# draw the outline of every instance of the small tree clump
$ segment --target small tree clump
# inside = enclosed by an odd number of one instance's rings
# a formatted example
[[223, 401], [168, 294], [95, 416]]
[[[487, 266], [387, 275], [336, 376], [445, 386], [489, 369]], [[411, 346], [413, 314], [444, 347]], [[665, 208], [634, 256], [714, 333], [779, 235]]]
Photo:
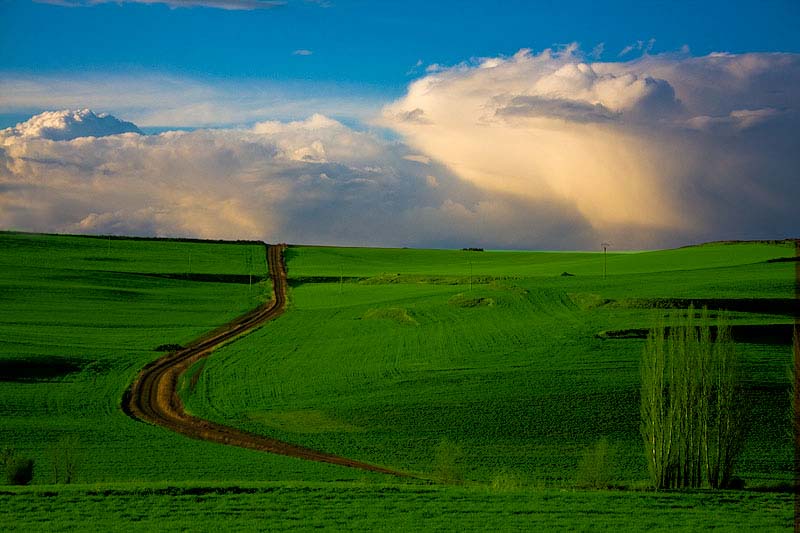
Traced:
[[61, 483], [68, 484], [75, 482], [80, 463], [80, 441], [77, 436], [69, 435], [59, 439], [50, 449], [50, 453], [53, 477], [53, 483], [57, 484]]
[[5, 484], [14, 485], [27, 485], [33, 480], [34, 462], [32, 459], [24, 458], [19, 456], [13, 448], [4, 448], [0, 453], [0, 465], [4, 473]]

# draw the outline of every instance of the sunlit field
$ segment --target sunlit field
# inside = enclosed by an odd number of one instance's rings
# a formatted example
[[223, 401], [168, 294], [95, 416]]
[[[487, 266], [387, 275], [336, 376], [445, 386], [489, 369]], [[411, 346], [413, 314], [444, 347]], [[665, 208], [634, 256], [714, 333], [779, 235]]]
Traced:
[[800, 4], [797, 0], [673, 2], [554, 2], [290, 0], [0, 0], [0, 531], [704, 531], [783, 531], [800, 524], [800, 210]]
[[588, 447], [605, 437], [611, 445], [616, 484], [640, 488], [647, 480], [639, 430], [639, 360], [644, 340], [615, 332], [651, 328], [669, 308], [681, 308], [689, 299], [711, 308], [738, 307], [731, 317], [742, 356], [753, 428], [739, 469], [752, 485], [779, 485], [792, 479], [792, 448], [788, 430], [788, 376], [792, 319], [789, 314], [767, 313], [755, 303], [764, 298], [790, 304], [793, 297], [793, 263], [767, 261], [795, 254], [792, 245], [720, 244], [666, 251], [609, 255], [606, 279], [602, 279], [603, 254], [291, 248], [287, 253], [292, 298], [289, 313], [250, 336], [218, 352], [206, 365], [194, 389], [183, 391], [189, 410], [208, 418], [359, 459], [434, 477], [436, 450], [443, 440], [461, 448], [464, 479], [487, 484], [497, 477], [510, 477], [522, 484], [574, 485], [579, 459]]
[[[409, 473], [402, 479], [198, 441], [126, 417], [119, 408], [123, 393], [143, 365], [161, 355], [164, 345], [183, 344], [258, 305], [270, 294], [263, 247], [256, 244], [110, 239], [4, 233], [2, 239], [0, 378], [0, 443], [36, 460], [32, 485], [0, 488], [4, 529], [72, 528], [88, 516], [98, 525], [181, 529], [200, 517], [209, 525], [234, 518], [241, 527], [305, 528], [323, 525], [366, 530], [427, 527], [578, 528], [590, 525], [636, 530], [670, 524], [685, 531], [710, 526], [732, 529], [739, 522], [755, 529], [781, 528], [791, 523], [792, 456], [788, 395], [794, 271], [794, 251], [793, 243], [712, 244], [658, 252], [602, 253], [514, 252], [291, 247], [286, 251], [290, 301], [286, 314], [215, 352], [182, 380], [180, 393], [190, 413], [239, 428]], [[664, 315], [691, 303], [711, 309], [729, 308], [736, 345], [741, 355], [750, 430], [737, 472], [746, 482], [745, 491], [650, 493], [639, 428], [639, 364], [644, 332]], [[585, 490], [586, 452], [602, 440], [607, 443], [610, 490]], [[80, 459], [72, 485], [54, 484], [54, 451], [68, 441]]]
[[277, 457], [266, 458], [253, 452], [191, 440], [127, 418], [119, 408], [123, 393], [144, 364], [163, 355], [163, 345], [183, 344], [258, 305], [269, 293], [263, 245], [88, 238], [1, 233], [0, 238], [0, 332], [0, 447], [10, 446], [35, 459], [34, 484], [53, 483], [53, 452], [64, 438], [76, 437], [80, 461], [75, 482], [228, 479], [269, 479], [279, 471], [278, 478], [305, 479], [308, 469], [325, 471], [325, 467]]

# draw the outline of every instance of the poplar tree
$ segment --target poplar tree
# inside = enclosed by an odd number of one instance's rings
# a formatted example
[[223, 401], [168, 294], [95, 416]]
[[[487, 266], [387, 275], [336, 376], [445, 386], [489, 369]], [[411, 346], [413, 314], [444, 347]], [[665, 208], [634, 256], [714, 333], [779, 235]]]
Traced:
[[651, 482], [656, 489], [702, 487], [725, 488], [731, 485], [736, 458], [741, 454], [745, 434], [743, 406], [738, 376], [738, 361], [726, 316], [719, 317], [714, 340], [707, 309], [703, 309], [697, 323], [694, 308], [690, 307], [685, 315], [671, 318], [669, 329], [662, 322], [648, 334], [641, 362], [641, 429]]

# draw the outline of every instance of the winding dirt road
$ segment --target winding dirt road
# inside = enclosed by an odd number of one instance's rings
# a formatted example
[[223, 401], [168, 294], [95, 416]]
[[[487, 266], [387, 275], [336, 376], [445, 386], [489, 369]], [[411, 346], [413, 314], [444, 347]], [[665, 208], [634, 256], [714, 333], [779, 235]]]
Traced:
[[283, 257], [284, 245], [265, 245], [273, 290], [273, 298], [265, 304], [221, 327], [197, 339], [181, 350], [170, 353], [146, 366], [140, 373], [125, 394], [121, 405], [125, 413], [135, 419], [157, 425], [192, 438], [310, 460], [398, 476], [408, 476], [408, 474], [390, 469], [311, 449], [244, 431], [192, 416], [187, 413], [177, 390], [180, 376], [197, 361], [208, 356], [214, 349], [252, 331], [283, 313], [286, 305], [287, 278]]

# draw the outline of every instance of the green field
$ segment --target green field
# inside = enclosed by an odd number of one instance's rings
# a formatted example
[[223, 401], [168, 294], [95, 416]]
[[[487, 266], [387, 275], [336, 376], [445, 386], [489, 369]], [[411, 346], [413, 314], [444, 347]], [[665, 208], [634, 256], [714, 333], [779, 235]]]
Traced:
[[[695, 298], [713, 305], [716, 300], [757, 298], [790, 299], [794, 296], [794, 264], [766, 260], [794, 255], [793, 245], [719, 244], [660, 252], [613, 254], [608, 258], [609, 277], [602, 279], [602, 255], [579, 253], [485, 252], [292, 248], [287, 252], [289, 278], [293, 286], [289, 313], [240, 342], [220, 350], [206, 366], [194, 391], [184, 391], [188, 407], [200, 416], [336, 453], [434, 478], [436, 448], [444, 438], [462, 448], [465, 479], [484, 484], [499, 476], [513, 476], [522, 482], [566, 486], [574, 484], [577, 464], [585, 449], [605, 436], [615, 453], [615, 474], [618, 485], [638, 487], [648, 479], [638, 431], [638, 363], [643, 343], [641, 339], [602, 339], [598, 332], [651, 327], [665, 311], [647, 304], [656, 299]], [[786, 372], [791, 354], [788, 337], [740, 343], [754, 426], [739, 470], [751, 485], [778, 485], [792, 477], [792, 446], [786, 429], [788, 404]], [[738, 312], [731, 315], [734, 326], [792, 324], [788, 315]]]
[[788, 531], [793, 525], [792, 495], [745, 492], [636, 493], [632, 492], [555, 490], [549, 489], [496, 492], [483, 488], [411, 486], [350, 483], [282, 483], [275, 484], [155, 485], [133, 487], [118, 485], [29, 489], [0, 492], [0, 529], [7, 531], [161, 531], [268, 530], [307, 531], [318, 530], [355, 531], [597, 531], [695, 531], [712, 528], [717, 531]]
[[266, 276], [264, 247], [257, 245], [63, 237], [0, 233], [0, 446], [11, 446], [36, 460], [34, 484], [52, 483], [51, 451], [63, 437], [78, 436], [81, 465], [76, 475], [79, 482], [134, 481], [303, 479], [322, 477], [362, 478], [362, 474], [286, 458], [196, 441], [127, 418], [120, 409], [122, 395], [141, 367], [164, 353], [154, 349], [165, 344], [183, 344], [262, 303], [269, 291], [269, 279], [250, 285], [250, 269], [258, 280]]
[[[611, 444], [613, 485], [625, 489], [644, 489], [648, 479], [638, 431], [638, 363], [644, 340], [613, 332], [651, 328], [670, 307], [683, 307], [689, 299], [711, 307], [736, 307], [731, 316], [742, 359], [751, 429], [738, 471], [750, 488], [777, 490], [792, 481], [792, 451], [788, 420], [787, 370], [791, 359], [788, 304], [795, 296], [795, 263], [768, 260], [795, 256], [794, 244], [714, 244], [655, 252], [607, 254], [607, 278], [603, 279], [603, 254], [291, 247], [286, 255], [290, 283], [289, 306], [285, 315], [216, 352], [204, 363], [194, 388], [187, 382], [181, 393], [190, 412], [226, 424], [414, 474], [417, 480], [399, 481], [372, 474], [191, 440], [125, 417], [119, 409], [121, 395], [143, 365], [159, 356], [158, 345], [186, 342], [259, 304], [268, 293], [263, 247], [250, 243], [215, 243], [0, 234], [0, 446], [11, 445], [37, 461], [33, 486], [0, 494], [5, 510], [3, 529], [50, 520], [55, 528], [68, 528], [87, 516], [112, 526], [120, 521], [178, 529], [197, 519], [213, 521], [232, 515], [245, 527], [268, 523], [280, 528], [310, 527], [318, 523], [340, 528], [391, 529], [421, 524], [458, 529], [486, 524], [495, 527], [578, 528], [588, 526], [639, 529], [669, 523], [688, 530], [715, 525], [730, 529], [740, 520], [755, 530], [790, 526], [793, 502], [785, 493], [761, 492], [657, 494], [637, 491], [575, 492], [581, 456], [602, 437]], [[50, 451], [64, 435], [78, 435], [81, 460], [77, 487], [51, 486]], [[444, 440], [462, 452], [455, 462], [464, 486], [430, 485], [441, 478], [437, 451]], [[177, 503], [185, 504], [178, 513], [163, 517]]]

